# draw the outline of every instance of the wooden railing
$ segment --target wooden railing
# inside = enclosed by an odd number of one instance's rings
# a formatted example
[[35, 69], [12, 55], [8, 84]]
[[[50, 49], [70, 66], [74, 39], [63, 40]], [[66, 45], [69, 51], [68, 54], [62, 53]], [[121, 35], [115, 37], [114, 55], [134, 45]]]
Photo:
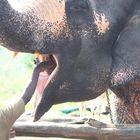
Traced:
[[[25, 122], [19, 121], [18, 121], [14, 124], [14, 128], [16, 131], [17, 136], [21, 136], [44, 137], [50, 137], [69, 138], [79, 139], [92, 140], [140, 140], [140, 126], [139, 124], [131, 125], [111, 125], [105, 124], [95, 120], [94, 121], [93, 125], [95, 125], [96, 126], [91, 126], [87, 124], [80, 124], [81, 123], [85, 121], [87, 119], [79, 119], [81, 120], [75, 119], [69, 119], [70, 121], [69, 123], [68, 119], [61, 119], [61, 121], [58, 120], [60, 119], [55, 119], [54, 122], [52, 122], [53, 120], [37, 122], [23, 121]], [[75, 124], [78, 123], [80, 123], [79, 124]]]

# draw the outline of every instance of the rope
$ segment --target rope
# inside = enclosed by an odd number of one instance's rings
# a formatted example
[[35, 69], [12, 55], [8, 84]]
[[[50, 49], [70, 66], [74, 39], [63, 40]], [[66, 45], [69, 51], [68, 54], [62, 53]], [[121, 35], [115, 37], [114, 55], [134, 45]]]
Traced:
[[111, 111], [111, 107], [110, 103], [108, 90], [106, 90], [106, 93], [107, 101], [109, 109], [110, 118], [112, 125], [114, 123], [113, 120], [113, 116]]

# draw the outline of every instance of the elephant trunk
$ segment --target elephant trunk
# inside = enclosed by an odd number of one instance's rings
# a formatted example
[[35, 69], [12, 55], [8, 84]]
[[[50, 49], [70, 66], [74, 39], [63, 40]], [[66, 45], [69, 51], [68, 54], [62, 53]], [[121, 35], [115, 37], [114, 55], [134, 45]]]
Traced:
[[0, 0], [0, 45], [1, 45], [11, 50], [18, 51], [27, 51], [22, 47], [21, 46], [23, 45], [22, 42], [18, 41], [20, 40], [20, 36], [18, 35], [20, 31], [21, 23], [21, 15], [17, 11], [13, 9], [7, 0]]
[[[63, 24], [65, 12], [64, 1], [54, 0], [26, 0], [29, 2], [25, 2], [28, 4], [23, 3], [21, 6], [19, 3], [19, 7], [14, 7], [14, 8], [9, 4], [8, 0], [0, 0], [0, 44], [5, 47], [11, 50], [19, 52], [26, 52], [33, 53], [37, 51], [42, 53], [46, 53], [47, 48], [45, 47], [49, 44], [46, 44], [51, 41], [56, 39], [62, 31]], [[60, 26], [61, 23], [61, 28]]]

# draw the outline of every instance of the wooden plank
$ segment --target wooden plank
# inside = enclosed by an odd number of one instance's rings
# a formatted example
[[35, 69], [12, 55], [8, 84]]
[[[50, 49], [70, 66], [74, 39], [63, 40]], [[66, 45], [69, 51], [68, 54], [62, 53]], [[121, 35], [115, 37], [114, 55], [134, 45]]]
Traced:
[[107, 128], [102, 128], [92, 127], [86, 124], [76, 124], [58, 123], [48, 122], [44, 121], [46, 122], [17, 122], [14, 124], [14, 128], [16, 131], [17, 136], [25, 136], [44, 137], [53, 137], [70, 138], [79, 139], [98, 140], [140, 140], [140, 125], [129, 125], [125, 126], [123, 125]]

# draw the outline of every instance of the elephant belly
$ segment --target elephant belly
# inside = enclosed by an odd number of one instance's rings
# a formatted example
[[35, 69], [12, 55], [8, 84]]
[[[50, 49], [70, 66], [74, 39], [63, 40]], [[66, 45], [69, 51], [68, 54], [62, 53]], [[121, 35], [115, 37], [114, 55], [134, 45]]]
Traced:
[[[138, 80], [133, 81], [129, 86], [126, 87], [128, 88], [124, 88], [124, 94], [126, 94], [127, 97], [125, 97], [114, 95], [114, 100], [113, 98], [114, 106], [114, 110], [112, 110], [113, 116], [114, 116], [114, 120], [116, 123], [123, 124], [121, 123], [126, 124], [136, 124], [140, 123], [140, 81]], [[123, 92], [120, 92], [121, 95]]]

